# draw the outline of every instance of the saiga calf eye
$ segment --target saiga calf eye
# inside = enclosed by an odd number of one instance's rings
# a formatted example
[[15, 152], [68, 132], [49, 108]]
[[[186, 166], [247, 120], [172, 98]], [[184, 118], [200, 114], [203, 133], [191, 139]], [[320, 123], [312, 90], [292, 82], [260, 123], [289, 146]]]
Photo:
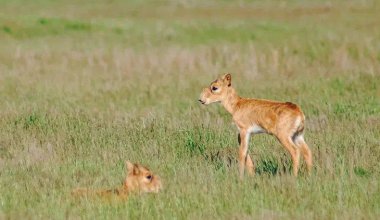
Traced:
[[212, 89], [212, 91], [216, 91], [218, 88], [213, 86]]

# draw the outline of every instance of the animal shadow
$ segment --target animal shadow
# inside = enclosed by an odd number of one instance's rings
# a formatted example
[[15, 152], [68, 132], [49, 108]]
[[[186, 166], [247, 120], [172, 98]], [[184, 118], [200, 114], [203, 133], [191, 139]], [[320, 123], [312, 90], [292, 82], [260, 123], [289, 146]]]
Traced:
[[[213, 164], [216, 170], [225, 169], [223, 170], [229, 169], [233, 167], [237, 169], [238, 165], [238, 147], [226, 147], [222, 148], [209, 150], [206, 150], [203, 155], [204, 160], [208, 161], [209, 163]], [[255, 168], [255, 175], [269, 175], [273, 176], [288, 173], [291, 166], [290, 162], [284, 158], [279, 159], [284, 161], [278, 161], [278, 159], [274, 157], [267, 157], [256, 162], [256, 164], [254, 160]]]

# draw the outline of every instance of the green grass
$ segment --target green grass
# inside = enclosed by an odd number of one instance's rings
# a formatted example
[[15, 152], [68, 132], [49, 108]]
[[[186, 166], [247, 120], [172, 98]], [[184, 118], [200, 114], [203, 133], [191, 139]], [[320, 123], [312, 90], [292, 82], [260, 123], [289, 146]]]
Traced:
[[[60, 219], [68, 218], [149, 219], [378, 219], [380, 215], [380, 30], [379, 1], [316, 1], [312, 3], [305, 1], [243, 1], [239, 4], [227, 1], [208, 1], [203, 3], [192, 1], [128, 1], [96, 1], [76, 3], [64, 1], [0, 1], [0, 218], [11, 219], [25, 218]], [[239, 182], [236, 162], [237, 146], [237, 130], [227, 112], [219, 105], [201, 106], [197, 101], [201, 89], [223, 72], [231, 72], [234, 87], [243, 96], [295, 102], [301, 106], [306, 116], [306, 139], [314, 155], [314, 173], [308, 178], [303, 163], [298, 179], [290, 176], [291, 162], [289, 155], [273, 137], [266, 135], [252, 136], [249, 152], [257, 166], [256, 176]], [[147, 165], [164, 180], [164, 191], [156, 195], [132, 195], [127, 202], [108, 202], [98, 199], [74, 199], [69, 192], [76, 187], [107, 188], [120, 184], [125, 176], [124, 163], [126, 159]]]

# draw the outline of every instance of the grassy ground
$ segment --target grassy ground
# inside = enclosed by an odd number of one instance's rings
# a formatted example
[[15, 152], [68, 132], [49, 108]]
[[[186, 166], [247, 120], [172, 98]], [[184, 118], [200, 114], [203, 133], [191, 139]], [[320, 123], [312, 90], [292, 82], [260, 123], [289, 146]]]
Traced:
[[[380, 215], [380, 28], [380, 1], [313, 1], [241, 1], [237, 2], [155, 1], [82, 1], [0, 1], [0, 218], [51, 218], [210, 219], [378, 219]], [[249, 151], [257, 166], [257, 176], [238, 181], [236, 161], [237, 131], [228, 113], [217, 104], [205, 107], [197, 103], [200, 90], [223, 72], [232, 72], [233, 84], [242, 96], [295, 102], [302, 107], [307, 117], [306, 139], [314, 152], [315, 164], [312, 177], [306, 177], [304, 165], [297, 180], [290, 175], [290, 158], [273, 137], [262, 135], [252, 137]], [[70, 191], [75, 187], [107, 188], [121, 184], [125, 171], [123, 166], [126, 159], [141, 162], [163, 177], [165, 190], [157, 195], [132, 195], [126, 203], [89, 199], [78, 200], [70, 197]]]

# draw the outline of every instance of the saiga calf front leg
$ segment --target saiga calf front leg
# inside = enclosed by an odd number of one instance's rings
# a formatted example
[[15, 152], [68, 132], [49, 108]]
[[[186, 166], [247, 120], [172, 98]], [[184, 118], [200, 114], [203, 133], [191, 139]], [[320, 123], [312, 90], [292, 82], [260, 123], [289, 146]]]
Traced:
[[[249, 175], [252, 176], [255, 174], [255, 169], [254, 164], [248, 152], [249, 141], [249, 137], [248, 136], [247, 145], [247, 150], [245, 162], [245, 165], [247, 169]], [[241, 136], [239, 132], [238, 137], [238, 141], [240, 147], [241, 145]], [[243, 148], [239, 147], [239, 159], [240, 157], [240, 149], [242, 149]], [[243, 168], [243, 172], [244, 174], [244, 169]], [[240, 174], [241, 177], [243, 174]]]
[[245, 129], [241, 129], [240, 132], [240, 139], [239, 158], [239, 170], [240, 178], [243, 179], [244, 175], [244, 170], [246, 165], [248, 172], [248, 174], [252, 176], [254, 173], [254, 166], [251, 158], [248, 153], [248, 149], [249, 143], [250, 133]]

